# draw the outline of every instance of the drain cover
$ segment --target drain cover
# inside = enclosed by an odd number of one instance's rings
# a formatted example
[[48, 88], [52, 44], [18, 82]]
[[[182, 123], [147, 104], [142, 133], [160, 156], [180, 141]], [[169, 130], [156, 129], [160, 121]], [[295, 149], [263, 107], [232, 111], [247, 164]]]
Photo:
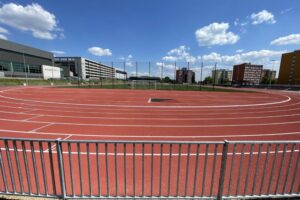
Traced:
[[148, 101], [148, 103], [155, 102], [163, 102], [172, 100], [174, 99], [164, 98], [150, 98]]

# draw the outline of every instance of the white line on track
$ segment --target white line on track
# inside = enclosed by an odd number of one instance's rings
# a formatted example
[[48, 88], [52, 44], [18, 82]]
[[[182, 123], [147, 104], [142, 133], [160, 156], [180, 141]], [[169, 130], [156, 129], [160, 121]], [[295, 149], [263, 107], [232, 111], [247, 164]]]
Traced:
[[[264, 116], [252, 117], [226, 117], [220, 118], [216, 117], [208, 118], [168, 118], [155, 117], [157, 118], [150, 117], [146, 118], [142, 117], [89, 117], [81, 116], [67, 115], [63, 115], [39, 114], [34, 114], [26, 113], [26, 115], [32, 115], [36, 116], [32, 118], [33, 119], [37, 117], [53, 117], [81, 119], [101, 119], [128, 120], [132, 119], [137, 120], [153, 120], [162, 121], [160, 120], [166, 121], [164, 120], [173, 121], [184, 121], [203, 120], [221, 120], [240, 119], [255, 119], [274, 118], [287, 117], [296, 116], [300, 116], [300, 114], [279, 115]], [[19, 115], [24, 113], [15, 112], [1, 111], [0, 112], [1, 113], [6, 113]], [[31, 118], [24, 120], [19, 120], [22, 121], [28, 121]], [[0, 118], [1, 119], [5, 120], [7, 118]]]
[[139, 125], [133, 124], [92, 124], [72, 123], [61, 122], [43, 121], [24, 121], [8, 119], [0, 119], [0, 121], [20, 122], [29, 123], [35, 123], [46, 124], [46, 125], [33, 130], [31, 131], [34, 131], [42, 129], [52, 125], [68, 125], [81, 126], [102, 127], [141, 127], [146, 128], [144, 127], [151, 128], [155, 127], [158, 128], [201, 128], [228, 127], [239, 127], [258, 126], [264, 126], [279, 125], [296, 124], [300, 123], [300, 121], [288, 121], [282, 122], [264, 123], [244, 124], [226, 124], [206, 125], [158, 125], [138, 124]]
[[[190, 153], [189, 155], [186, 153], [181, 153], [180, 156], [185, 156], [183, 157], [190, 156], [195, 156], [198, 154], [194, 153]], [[99, 152], [98, 155], [103, 156], [107, 155], [106, 154], [105, 152]], [[169, 153], [163, 153], [162, 156], [165, 157], [169, 157]], [[141, 153], [135, 153], [134, 156], [143, 156], [143, 154]], [[243, 154], [240, 152], [235, 152], [236, 157]], [[115, 155], [124, 157], [124, 153], [118, 153]], [[162, 154], [158, 153], [154, 153], [153, 156], [158, 157]], [[95, 152], [89, 152], [89, 156], [90, 155], [97, 155], [97, 153]], [[87, 155], [88, 153], [83, 151], [81, 151], [80, 154], [83, 155]], [[133, 156], [133, 153], [126, 153], [126, 156]], [[116, 154], [112, 153], [107, 153], [108, 156], [113, 156]], [[153, 155], [149, 153], [145, 153], [144, 156], [151, 156]], [[269, 151], [269, 154], [276, 154], [276, 152], [274, 151]], [[179, 156], [179, 154], [177, 153], [172, 153], [172, 156]], [[204, 156], [207, 154], [203, 153], [199, 153], [198, 155], [200, 156]], [[213, 156], [216, 154], [212, 153], [208, 153], [207, 155], [209, 156]], [[69, 154], [70, 153], [68, 151], [64, 151], [61, 153], [65, 154]], [[78, 155], [78, 152], [70, 152], [73, 155]], [[244, 155], [250, 155], [250, 152], [244, 152]], [[221, 156], [224, 154], [220, 153], [216, 153], [217, 156]], [[23, 152], [23, 149], [17, 149], [18, 152]], [[27, 152], [31, 153], [32, 151], [28, 149], [24, 151]], [[251, 154], [255, 155], [258, 155], [258, 152], [254, 152]], [[10, 148], [7, 150], [15, 152], [14, 151], [14, 149]], [[40, 151], [38, 150], [34, 150], [35, 153], [40, 153]], [[262, 151], [261, 154], [267, 154], [267, 152]], [[287, 150], [286, 153], [291, 153], [291, 150]], [[278, 151], [277, 153], [281, 154], [284, 151]], [[0, 148], [0, 149], [4, 151], [7, 149], [5, 148]], [[227, 153], [227, 155], [233, 155], [233, 153]], [[52, 153], [57, 153], [57, 151], [53, 150]], [[299, 152], [300, 150], [294, 150], [294, 152]], [[44, 151], [44, 153], [47, 152], [49, 151]]]
[[[265, 134], [267, 133], [261, 134], [240, 134], [220, 135], [182, 135], [178, 136], [170, 135], [125, 135], [97, 134], [87, 134], [89, 133], [83, 134], [79, 134], [73, 133], [72, 136], [79, 137], [88, 137], [115, 138], [160, 138], [177, 139], [181, 139], [186, 138], [190, 139], [205, 138], [229, 138], [250, 137], [263, 137], [274, 136], [295, 135], [300, 135], [300, 132], [283, 132], [279, 133], [273, 133]], [[27, 134], [44, 135], [54, 135], [67, 136], [71, 134], [62, 133], [40, 132], [24, 131], [6, 130], [0, 129], [0, 132], [9, 133]]]
[[[21, 120], [19, 121], [27, 121], [40, 117], [44, 115], [35, 115], [32, 117]], [[1, 111], [0, 110], [0, 112], [1, 112]], [[16, 112], [16, 114], [17, 114], [17, 113]]]
[[211, 106], [164, 106], [146, 106], [140, 105], [142, 106], [134, 105], [118, 105], [104, 104], [106, 105], [100, 104], [87, 104], [69, 103], [57, 102], [45, 101], [41, 101], [25, 99], [16, 98], [0, 95], [0, 97], [7, 99], [19, 101], [30, 102], [40, 103], [49, 104], [69, 105], [75, 106], [92, 107], [112, 107], [131, 108], [228, 108], [241, 107], [264, 106], [269, 105], [280, 104], [288, 102], [292, 99], [288, 96], [280, 94], [282, 96], [286, 98], [286, 99], [282, 101], [266, 103], [254, 104], [231, 105]]
[[[35, 129], [31, 130], [31, 132], [35, 132], [39, 130], [50, 126], [54, 124], [52, 123], [47, 123], [46, 125], [39, 127]], [[28, 122], [26, 121], [25, 121], [23, 122]], [[30, 123], [30, 122], [29, 121], [29, 123]]]

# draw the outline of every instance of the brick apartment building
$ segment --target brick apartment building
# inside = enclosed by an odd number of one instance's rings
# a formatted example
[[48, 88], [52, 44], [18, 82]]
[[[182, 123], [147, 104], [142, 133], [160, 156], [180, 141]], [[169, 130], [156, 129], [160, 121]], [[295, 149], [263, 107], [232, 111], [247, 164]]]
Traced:
[[191, 84], [195, 82], [195, 72], [191, 70], [188, 70], [187, 68], [183, 68], [179, 70], [176, 70], [176, 82], [179, 83], [187, 83]]
[[242, 63], [244, 64], [234, 65], [233, 68], [233, 73], [232, 82], [236, 84], [245, 85], [256, 85], [260, 83], [261, 79], [262, 72], [263, 66], [261, 65], [254, 65], [250, 63]]
[[282, 53], [280, 68], [278, 82], [278, 84], [285, 84], [296, 85], [300, 85], [300, 50], [296, 50], [296, 51], [283, 54]]

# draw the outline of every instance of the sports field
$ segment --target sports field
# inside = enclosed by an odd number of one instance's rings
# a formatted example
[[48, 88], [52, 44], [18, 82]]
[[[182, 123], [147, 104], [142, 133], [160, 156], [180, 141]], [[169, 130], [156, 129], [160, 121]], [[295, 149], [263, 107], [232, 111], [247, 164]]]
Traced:
[[[188, 91], [93, 89], [35, 87], [2, 87], [0, 93], [0, 138], [52, 139], [61, 139], [66, 182], [82, 182], [87, 184], [68, 184], [66, 193], [70, 195], [89, 195], [98, 194], [106, 196], [150, 196], [187, 196], [199, 195], [210, 196], [216, 194], [218, 189], [214, 185], [217, 181], [219, 174], [214, 172], [221, 164], [222, 143], [224, 140], [245, 142], [252, 141], [291, 141], [300, 140], [300, 92], [260, 90], [256, 92], [222, 92]], [[299, 192], [299, 146], [283, 145], [274, 146], [244, 145], [240, 143], [229, 147], [230, 157], [227, 162], [234, 168], [227, 168], [224, 187], [228, 195], [234, 194], [233, 188], [242, 188], [236, 194], [261, 194], [270, 192], [283, 194], [287, 190], [295, 193]], [[44, 167], [50, 171], [48, 152], [57, 150], [54, 142], [37, 146], [19, 143], [1, 143], [3, 161], [7, 160], [8, 149], [25, 150], [39, 157], [45, 153], [46, 168], [41, 161], [34, 163], [35, 158], [31, 158], [29, 168], [36, 167], [39, 177], [31, 177], [33, 193], [46, 193], [46, 185], [53, 185], [50, 173], [45, 173]], [[179, 144], [184, 141], [195, 142], [212, 142], [209, 146], [193, 144]], [[94, 143], [86, 144], [86, 140], [104, 140], [110, 142], [101, 144]], [[23, 179], [24, 191], [29, 191], [28, 180]], [[130, 141], [152, 142], [133, 145]], [[47, 188], [47, 194], [61, 188]], [[71, 140], [81, 140], [82, 144], [74, 144]], [[42, 190], [36, 191], [39, 179]], [[14, 167], [14, 173], [18, 174], [19, 167]], [[103, 173], [101, 180], [92, 178], [99, 176]], [[22, 189], [21, 185], [16, 183], [17, 189]], [[233, 161], [232, 156], [238, 156], [237, 160]], [[266, 161], [268, 154], [274, 155]], [[54, 172], [54, 176], [58, 179], [58, 172]], [[241, 167], [249, 169], [241, 172]], [[172, 147], [170, 140], [175, 142]], [[202, 179], [197, 179], [197, 173]], [[264, 185], [264, 178], [268, 180]], [[24, 169], [19, 170], [25, 174]], [[125, 139], [128, 143], [124, 146]], [[285, 182], [290, 182], [286, 187]], [[82, 153], [80, 158], [78, 152]]]

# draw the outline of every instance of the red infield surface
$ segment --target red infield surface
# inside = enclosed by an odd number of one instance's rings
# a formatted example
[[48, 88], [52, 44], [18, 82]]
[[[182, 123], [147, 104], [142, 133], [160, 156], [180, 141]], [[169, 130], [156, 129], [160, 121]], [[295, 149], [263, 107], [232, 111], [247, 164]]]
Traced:
[[[134, 141], [138, 140], [165, 141], [253, 141], [263, 141], [300, 140], [300, 92], [294, 92], [261, 90], [252, 93], [242, 92], [219, 92], [175, 91], [138, 90], [74, 89], [38, 87], [2, 87], [0, 91], [0, 137], [20, 138], [59, 139], [64, 141], [73, 140], [127, 140]], [[165, 145], [162, 150], [160, 145], [155, 145], [153, 150], [150, 145], [144, 149], [146, 155], [154, 151], [154, 175], [154, 184], [153, 193], [159, 195], [161, 191], [163, 195], [168, 194], [168, 185], [159, 186], [159, 174], [165, 174], [161, 177], [166, 183], [170, 172], [165, 167], [159, 172], [160, 154], [166, 157], [162, 160], [167, 165], [171, 164], [174, 175], [170, 179], [170, 195], [176, 195], [176, 181], [177, 181], [179, 145], [174, 145], [172, 150], [175, 155], [173, 160], [169, 161], [170, 145]], [[194, 192], [185, 185], [186, 177], [193, 181], [196, 171], [185, 175], [186, 169], [188, 146], [183, 144], [181, 151], [183, 158], [179, 176], [183, 179], [179, 184], [179, 195], [184, 195], [186, 188], [188, 196]], [[118, 179], [119, 183], [111, 181], [109, 190], [105, 185], [101, 194], [116, 194], [116, 185], [119, 191], [118, 195], [124, 195], [125, 191], [124, 176], [125, 169], [118, 168], [117, 177], [115, 172], [109, 172], [110, 179]], [[142, 195], [142, 178], [146, 182], [150, 182], [150, 175], [146, 174], [144, 178], [141, 177], [141, 167], [137, 167], [136, 192], [133, 188], [133, 179], [127, 179], [128, 195]], [[213, 162], [213, 156], [208, 159], [207, 173], [211, 174], [214, 166], [220, 165], [220, 155], [222, 149], [213, 145], [208, 151], [209, 155], [216, 153], [218, 158]], [[116, 163], [120, 166], [124, 165], [123, 153], [125, 149], [121, 145], [115, 150], [119, 153], [116, 159], [112, 155], [107, 161], [112, 169], [117, 168]], [[218, 175], [214, 176], [207, 175], [208, 184], [203, 191], [196, 189], [195, 194], [216, 194], [217, 188], [210, 189]], [[244, 168], [248, 165], [255, 166], [258, 161], [256, 154], [252, 155], [257, 158], [250, 164], [249, 155], [250, 146], [246, 146], [245, 155], [237, 154], [239, 158], [236, 162], [244, 163]], [[254, 172], [247, 178], [246, 170], [241, 173], [241, 188], [247, 187], [246, 193], [257, 192], [254, 185], [246, 186], [245, 179], [249, 181], [254, 179]], [[67, 170], [65, 179], [79, 181], [78, 167], [73, 167], [73, 171]], [[288, 153], [284, 159], [282, 154], [276, 159], [272, 158], [268, 161], [280, 165], [283, 159], [288, 160], [291, 155], [291, 147], [287, 146]], [[137, 165], [141, 165], [142, 145], [137, 145], [135, 149]], [[87, 183], [82, 194], [88, 194], [90, 189], [97, 194], [98, 183], [91, 179], [92, 185], [97, 185], [92, 189]], [[262, 178], [265, 154], [262, 154], [261, 159], [257, 182], [261, 182]], [[95, 155], [97, 146], [93, 144], [88, 147], [83, 143], [80, 150], [86, 153], [86, 147], [90, 149], [91, 155]], [[191, 156], [190, 165], [195, 166], [196, 159], [194, 155], [198, 149], [192, 145], [190, 150]], [[79, 162], [76, 156], [77, 148], [73, 143], [69, 148], [74, 155], [71, 155], [73, 162]], [[133, 146], [128, 144], [128, 163], [133, 163]], [[80, 194], [80, 189], [76, 184], [73, 190], [69, 184], [67, 194]], [[83, 162], [82, 169], [86, 169], [83, 176], [83, 182], [88, 183], [87, 162]], [[149, 98], [162, 98], [171, 100], [159, 102], [150, 102]], [[109, 170], [103, 153], [99, 157], [105, 163], [101, 170]], [[70, 169], [67, 152], [64, 156], [66, 168]], [[296, 160], [292, 159], [290, 170], [298, 171], [295, 167]], [[151, 169], [148, 157], [145, 161], [147, 170]], [[108, 151], [114, 153], [114, 145], [108, 145]], [[270, 166], [268, 172], [265, 179], [272, 178]], [[233, 176], [238, 176], [238, 169], [232, 168]], [[269, 189], [275, 191], [277, 178]], [[201, 146], [199, 153], [205, 154], [206, 149]], [[68, 151], [68, 146], [66, 142], [63, 146], [63, 151]], [[101, 145], [98, 151], [105, 152], [105, 146]], [[203, 173], [203, 166], [199, 164], [199, 174]], [[273, 174], [278, 176], [280, 169], [275, 169]], [[294, 193], [300, 183], [298, 178], [295, 186]], [[149, 187], [145, 186], [145, 194], [150, 193]], [[237, 152], [241, 152], [243, 146], [237, 146]], [[270, 150], [273, 155], [276, 150], [273, 145]], [[96, 159], [91, 159], [91, 165], [95, 166]], [[92, 177], [97, 175], [94, 168], [91, 173]], [[45, 152], [49, 150], [47, 146], [41, 146]], [[262, 188], [262, 193], [267, 192], [268, 187]], [[133, 173], [129, 171], [125, 174], [131, 177]], [[288, 165], [284, 163], [282, 169], [287, 169]], [[106, 178], [100, 180], [104, 186]], [[284, 147], [280, 146], [278, 152], [282, 151]], [[40, 169], [40, 179], [44, 174]], [[223, 186], [228, 190], [228, 182]], [[37, 168], [40, 168], [41, 163], [37, 163]], [[197, 186], [202, 187], [200, 180]], [[232, 162], [230, 156], [227, 162]], [[31, 149], [27, 145], [24, 149]], [[268, 150], [263, 147], [262, 152]], [[280, 182], [279, 189], [283, 189]], [[257, 145], [255, 152], [259, 151]], [[281, 176], [287, 175], [285, 171]], [[299, 148], [294, 150], [299, 153]], [[16, 174], [18, 169], [14, 169]]]

